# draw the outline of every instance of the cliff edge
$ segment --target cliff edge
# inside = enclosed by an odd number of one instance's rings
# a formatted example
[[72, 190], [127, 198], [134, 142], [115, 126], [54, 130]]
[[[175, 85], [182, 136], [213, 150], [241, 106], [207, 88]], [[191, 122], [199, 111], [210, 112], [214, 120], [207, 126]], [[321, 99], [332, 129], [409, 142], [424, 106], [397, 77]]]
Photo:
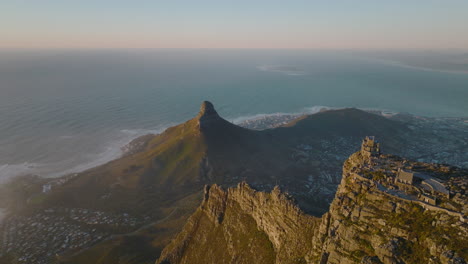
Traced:
[[304, 263], [304, 257], [311, 246], [314, 231], [319, 223], [319, 219], [305, 214], [298, 208], [290, 197], [276, 188], [270, 193], [254, 191], [247, 183], [240, 183], [237, 187], [224, 190], [217, 185], [207, 186], [202, 204], [190, 218], [182, 231], [163, 251], [158, 263], [276, 263]]
[[[411, 162], [396, 156], [380, 154], [380, 144], [373, 138], [366, 138], [360, 151], [350, 156], [343, 166], [343, 177], [329, 211], [320, 218], [304, 214], [290, 196], [276, 188], [270, 193], [255, 191], [246, 182], [225, 190], [216, 185], [206, 186], [203, 203], [190, 218], [183, 230], [164, 250], [157, 263], [321, 263], [370, 263], [398, 264], [403, 263], [465, 263], [468, 256], [467, 200], [465, 194], [467, 179], [466, 171], [442, 165]], [[429, 183], [439, 187], [430, 189]]]

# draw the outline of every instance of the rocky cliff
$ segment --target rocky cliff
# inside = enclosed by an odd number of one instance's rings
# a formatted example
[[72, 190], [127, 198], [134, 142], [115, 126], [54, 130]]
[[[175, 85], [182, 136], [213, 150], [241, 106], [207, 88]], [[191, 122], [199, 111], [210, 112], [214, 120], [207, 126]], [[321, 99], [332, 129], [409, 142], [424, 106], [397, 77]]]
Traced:
[[163, 252], [161, 258], [157, 263], [305, 263], [304, 257], [310, 249], [313, 235], [318, 226], [319, 219], [305, 214], [296, 206], [289, 196], [276, 188], [270, 193], [256, 191], [245, 183], [241, 183], [235, 188], [230, 188], [226, 191], [216, 185], [206, 186], [204, 200], [194, 215], [192, 215], [183, 230]]
[[[288, 194], [282, 193], [277, 187], [270, 193], [256, 191], [244, 182], [235, 187], [224, 190], [216, 185], [206, 187], [204, 199], [197, 211], [192, 215], [181, 233], [166, 247], [157, 263], [348, 263], [383, 263], [387, 264], [410, 263], [465, 263], [468, 256], [468, 232], [465, 214], [468, 205], [465, 194], [466, 184], [466, 172], [451, 168], [432, 164], [415, 164], [394, 156], [382, 155], [371, 157], [361, 151], [352, 155], [343, 165], [343, 178], [328, 213], [318, 218], [303, 213]], [[402, 167], [423, 170], [428, 177], [436, 177], [447, 186], [453, 177], [459, 185], [450, 185], [449, 189], [451, 196], [445, 197], [433, 192], [432, 197], [437, 202], [432, 203], [420, 198], [430, 196], [416, 181], [413, 185], [397, 184], [397, 169]]]
[[[343, 178], [329, 212], [322, 217], [318, 233], [314, 238], [313, 247], [310, 252], [309, 263], [383, 263], [387, 264], [408, 263], [466, 263], [464, 259], [468, 258], [468, 233], [466, 219], [463, 214], [447, 209], [440, 203], [433, 206], [413, 198], [411, 189], [408, 193], [394, 187], [391, 169], [393, 162], [392, 157], [384, 157], [369, 163], [359, 152], [354, 154], [345, 162], [343, 170]], [[380, 173], [379, 166], [387, 173]], [[463, 203], [466, 207], [466, 198]]]

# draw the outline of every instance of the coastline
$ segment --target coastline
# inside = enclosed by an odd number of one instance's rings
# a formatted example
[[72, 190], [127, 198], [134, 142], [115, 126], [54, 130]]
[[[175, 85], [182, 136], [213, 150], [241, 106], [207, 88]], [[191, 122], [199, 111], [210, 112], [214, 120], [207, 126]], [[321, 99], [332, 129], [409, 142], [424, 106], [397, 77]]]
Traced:
[[[127, 153], [130, 144], [135, 140], [141, 137], [151, 134], [156, 135], [162, 133], [168, 128], [178, 124], [172, 122], [155, 129], [140, 129], [136, 128], [128, 129], [122, 129], [117, 132], [121, 135], [116, 139], [112, 139], [104, 145], [102, 153], [83, 153], [84, 156], [89, 155], [93, 157], [87, 161], [69, 166], [64, 166], [60, 164], [48, 163], [36, 163], [25, 161], [12, 164], [0, 164], [0, 184], [4, 183], [13, 178], [28, 175], [36, 175], [46, 178], [55, 178], [84, 171], [88, 169], [96, 167], [121, 157]], [[324, 106], [316, 106], [312, 107], [304, 108], [297, 112], [289, 113], [267, 113], [247, 115], [234, 118], [227, 118], [227, 120], [244, 127], [252, 129], [264, 129], [271, 128], [282, 125], [287, 122], [306, 114], [313, 114], [323, 110], [340, 109]], [[255, 124], [261, 124], [259, 127]]]
[[[132, 149], [131, 143], [139, 138], [152, 134], [155, 135], [162, 133], [168, 128], [177, 124], [171, 123], [166, 126], [161, 126], [161, 128], [156, 130], [140, 129], [128, 129], [120, 130], [123, 136], [118, 139], [114, 139], [108, 142], [105, 147], [103, 152], [95, 154], [83, 153], [83, 155], [91, 155], [94, 157], [86, 162], [67, 167], [66, 169], [57, 170], [57, 164], [41, 164], [24, 162], [16, 164], [0, 164], [0, 184], [4, 183], [10, 179], [26, 175], [36, 175], [46, 178], [56, 178], [67, 175], [77, 173], [99, 166], [123, 156]], [[270, 129], [284, 125], [302, 116], [314, 114], [324, 111], [343, 109], [348, 107], [338, 107], [315, 106], [304, 108], [297, 112], [285, 113], [287, 112], [267, 113], [241, 116], [234, 118], [225, 118], [229, 121], [235, 124], [249, 129], [258, 130]], [[418, 118], [439, 120], [448, 119], [468, 119], [468, 117], [429, 117], [404, 113], [385, 109], [365, 108], [357, 108], [364, 111], [380, 115], [387, 118], [391, 118], [396, 115], [406, 115], [410, 117]]]

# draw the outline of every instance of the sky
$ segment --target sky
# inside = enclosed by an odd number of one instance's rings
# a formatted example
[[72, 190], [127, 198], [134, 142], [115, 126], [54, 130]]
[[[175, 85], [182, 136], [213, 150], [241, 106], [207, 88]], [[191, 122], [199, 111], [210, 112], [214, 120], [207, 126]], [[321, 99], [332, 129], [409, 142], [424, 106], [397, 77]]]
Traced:
[[125, 0], [0, 0], [0, 48], [69, 48], [88, 49], [125, 48], [227, 48], [278, 49], [468, 49], [468, 1], [462, 0], [280, 0]]

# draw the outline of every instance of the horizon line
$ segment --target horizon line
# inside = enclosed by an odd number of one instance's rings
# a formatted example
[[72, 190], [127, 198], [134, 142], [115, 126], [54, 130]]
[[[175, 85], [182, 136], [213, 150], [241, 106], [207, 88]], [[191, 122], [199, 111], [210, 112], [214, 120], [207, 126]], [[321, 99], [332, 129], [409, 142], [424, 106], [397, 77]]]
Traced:
[[69, 50], [81, 51], [90, 50], [284, 50], [313, 51], [380, 51], [459, 51], [468, 52], [468, 48], [398, 48], [271, 48], [267, 47], [263, 48], [235, 47], [173, 47], [0, 47], [0, 50], [11, 51], [26, 51]]

